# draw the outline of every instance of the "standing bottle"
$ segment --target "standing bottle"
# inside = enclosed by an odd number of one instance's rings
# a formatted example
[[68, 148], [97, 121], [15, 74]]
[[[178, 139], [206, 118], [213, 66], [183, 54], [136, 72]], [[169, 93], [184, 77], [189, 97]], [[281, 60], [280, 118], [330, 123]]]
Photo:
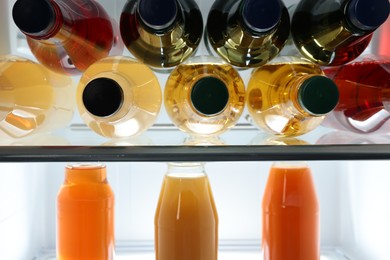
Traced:
[[271, 166], [262, 201], [262, 248], [264, 260], [320, 260], [320, 239], [319, 204], [310, 168], [304, 162], [290, 162], [286, 163], [278, 162]]
[[156, 260], [217, 260], [218, 248], [218, 217], [209, 181], [204, 169], [203, 163], [168, 163], [168, 171], [164, 177], [155, 216], [155, 242]]
[[340, 95], [339, 102], [335, 108], [325, 119], [321, 124], [324, 126], [341, 130], [350, 131], [362, 134], [371, 133], [390, 133], [390, 58], [386, 57], [368, 56], [365, 55], [350, 63], [343, 66], [327, 68], [323, 71], [334, 81], [338, 87]]
[[223, 62], [220, 58], [204, 56], [199, 56], [192, 58], [176, 67], [171, 73], [167, 79], [164, 94], [165, 108], [169, 116], [175, 125], [181, 130], [190, 134], [207, 136], [220, 134], [226, 131], [235, 125], [243, 111], [245, 103], [245, 90], [244, 83], [238, 72], [229, 64]]
[[323, 120], [326, 114], [333, 110], [338, 101], [338, 90], [333, 81], [327, 78], [319, 66], [306, 60], [294, 57], [286, 57], [277, 57], [273, 61], [254, 70], [248, 84], [247, 95], [247, 106], [250, 118], [259, 128], [271, 134], [283, 136], [296, 136], [304, 134], [316, 128]]
[[210, 9], [207, 21], [205, 38], [210, 53], [215, 52], [226, 61], [231, 64], [238, 67], [257, 67], [266, 63], [278, 55], [285, 43], [289, 35], [290, 27], [290, 20], [288, 12], [286, 8], [281, 0], [216, 0]]
[[325, 1], [311, 0], [303, 0], [298, 3], [292, 16], [291, 33], [294, 43], [303, 56], [320, 65], [325, 66], [335, 66], [345, 64], [357, 58], [366, 48], [370, 42], [374, 31], [383, 23], [385, 22], [389, 14], [390, 5], [388, 0], [329, 0]]
[[66, 126], [72, 119], [75, 106], [74, 98], [75, 90], [71, 78], [50, 71], [40, 64], [21, 57], [9, 55], [0, 56], [0, 137], [5, 138], [16, 139], [40, 133], [49, 132]]
[[15, 23], [26, 36], [28, 44], [32, 52], [39, 62], [55, 72], [64, 74], [77, 75], [84, 71], [92, 64], [98, 60], [109, 55], [120, 55], [124, 49], [119, 34], [119, 28], [113, 27], [114, 21], [97, 1], [93, 0], [17, 0], [13, 7], [13, 19]]
[[73, 165], [68, 165], [65, 170], [65, 180], [59, 191], [57, 198], [57, 260], [83, 260], [87, 259], [102, 260], [112, 260], [114, 257], [114, 194], [107, 180], [106, 171], [106, 167], [101, 164], [77, 164]]
[[77, 90], [76, 99], [79, 113], [86, 124], [95, 132], [105, 137], [112, 138], [117, 138], [132, 137], [140, 134], [149, 128], [156, 120], [160, 110], [162, 101], [162, 95], [160, 86], [157, 78], [150, 68], [134, 59], [121, 56], [103, 58], [90, 66], [83, 74], [80, 80]]
[[179, 64], [192, 55], [196, 50], [201, 40], [203, 29], [203, 22], [201, 13], [198, 6], [194, 0], [128, 0], [122, 11], [120, 19], [120, 29], [123, 40], [129, 51], [139, 60], [148, 65], [157, 69], [170, 68]]

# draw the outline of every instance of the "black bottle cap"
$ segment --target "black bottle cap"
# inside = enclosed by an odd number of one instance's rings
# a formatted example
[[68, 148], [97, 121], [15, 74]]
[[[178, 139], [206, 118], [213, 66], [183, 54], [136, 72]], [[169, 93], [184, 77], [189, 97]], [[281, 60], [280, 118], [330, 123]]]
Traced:
[[123, 102], [123, 92], [119, 84], [115, 81], [109, 78], [96, 78], [87, 84], [83, 92], [82, 97], [83, 103], [88, 112], [96, 116], [101, 117], [109, 116], [115, 113], [121, 106]]
[[347, 7], [347, 16], [352, 25], [356, 27], [361, 30], [374, 30], [386, 21], [389, 15], [390, 9], [390, 4], [388, 0], [351, 0]]
[[18, 28], [23, 32], [32, 34], [40, 32], [46, 29], [54, 23], [55, 17], [55, 12], [53, 8], [49, 2], [45, 0], [17, 0], [13, 7], [12, 13], [13, 19]]
[[258, 33], [262, 33], [268, 31], [272, 29], [277, 25], [281, 18], [283, 5], [280, 0], [243, 0], [241, 7], [241, 13], [244, 24], [251, 30]]
[[169, 27], [175, 21], [177, 13], [178, 8], [176, 0], [140, 0], [138, 7], [138, 13], [143, 23], [150, 28], [156, 30], [161, 30]]
[[301, 85], [298, 92], [298, 100], [300, 104], [305, 110], [311, 114], [318, 115], [323, 115], [328, 113], [333, 110], [336, 106], [338, 102], [339, 97], [339, 93], [337, 85], [330, 79], [324, 76], [312, 76], [304, 81]]
[[209, 116], [215, 115], [223, 111], [227, 104], [229, 99], [229, 93], [227, 87], [223, 81], [217, 78], [210, 76], [199, 79], [192, 88], [190, 97], [192, 104], [197, 111], [202, 114]]

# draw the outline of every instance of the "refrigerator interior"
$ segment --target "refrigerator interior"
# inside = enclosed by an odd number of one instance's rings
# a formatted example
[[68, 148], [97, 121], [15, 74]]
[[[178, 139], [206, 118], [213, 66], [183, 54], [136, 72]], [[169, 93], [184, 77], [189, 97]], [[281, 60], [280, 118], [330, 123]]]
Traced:
[[[388, 189], [390, 160], [356, 161], [307, 161], [312, 170], [320, 204], [321, 260], [385, 260], [390, 259], [387, 236], [390, 232], [390, 209], [389, 205], [390, 189]], [[58, 190], [64, 179], [64, 168], [67, 163], [29, 163], [0, 163], [0, 259], [14, 260], [39, 259], [55, 259], [56, 227], [56, 198]], [[219, 218], [219, 260], [241, 259], [246, 260], [261, 259], [261, 201], [271, 162], [269, 161], [235, 162], [207, 162], [205, 168], [210, 180]], [[166, 162], [106, 162], [109, 182], [115, 193], [115, 225], [116, 259], [154, 260], [154, 216], [163, 176], [168, 168]], [[0, 5], [0, 54], [12, 53], [35, 60], [28, 49], [25, 41], [11, 20], [11, 11], [14, 0], [1, 0]], [[385, 25], [376, 32], [373, 42], [366, 52], [389, 54], [389, 44], [390, 18]], [[248, 133], [238, 128], [233, 134], [228, 132], [225, 136], [233, 143], [238, 142], [254, 143], [261, 132], [257, 129]], [[83, 133], [77, 137], [72, 137], [72, 131], [64, 135], [72, 140], [71, 145], [76, 145], [80, 142], [88, 143], [90, 135], [94, 143], [110, 143], [110, 141], [97, 136], [85, 128]], [[99, 0], [114, 18], [118, 19], [126, 0]], [[182, 142], [186, 135], [179, 134], [162, 134], [157, 130], [148, 133], [145, 138], [153, 137], [163, 139], [168, 135], [170, 142]], [[204, 23], [213, 0], [197, 0], [202, 11]], [[305, 140], [312, 143], [329, 130], [321, 129], [307, 135]], [[163, 108], [156, 125], [170, 124]], [[75, 128], [83, 125], [76, 111], [72, 124]], [[53, 137], [51, 143], [68, 144], [69, 141], [60, 137]], [[163, 87], [168, 74], [157, 73], [158, 77]], [[207, 54], [203, 41], [196, 54]], [[250, 70], [240, 72], [245, 82], [248, 78]], [[388, 137], [380, 137], [379, 142], [388, 142]], [[297, 1], [285, 0], [285, 4], [288, 6]], [[245, 126], [246, 121], [243, 116], [240, 120]], [[131, 55], [126, 50], [123, 55]], [[371, 141], [358, 141], [363, 144]]]

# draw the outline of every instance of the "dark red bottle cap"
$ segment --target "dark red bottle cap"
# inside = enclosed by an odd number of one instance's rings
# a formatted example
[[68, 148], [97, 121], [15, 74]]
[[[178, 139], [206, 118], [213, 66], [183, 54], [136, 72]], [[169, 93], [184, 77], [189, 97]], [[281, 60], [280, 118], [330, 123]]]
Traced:
[[200, 79], [195, 83], [191, 91], [191, 96], [190, 96], [193, 107], [200, 113], [207, 116], [212, 116], [221, 113], [225, 108], [229, 100], [229, 92], [225, 83], [221, 80], [215, 77], [209, 76]]
[[109, 78], [96, 78], [87, 84], [83, 91], [82, 98], [84, 106], [90, 114], [100, 117], [104, 117], [109, 116], [117, 112], [123, 103], [124, 97], [122, 89], [119, 84], [115, 81]]
[[388, 0], [351, 0], [347, 7], [347, 16], [351, 24], [358, 29], [371, 31], [376, 29], [387, 20], [390, 10], [390, 4]]
[[263, 33], [268, 31], [274, 28], [279, 22], [281, 18], [282, 14], [283, 3], [279, 0], [243, 0], [241, 7], [241, 14], [245, 25], [251, 30], [258, 33]]
[[138, 13], [143, 23], [148, 27], [154, 30], [163, 30], [170, 27], [173, 23], [175, 21], [178, 9], [178, 5], [176, 0], [140, 0], [138, 7]]
[[17, 0], [13, 7], [12, 13], [13, 19], [18, 28], [22, 31], [26, 33], [33, 34], [41, 32], [48, 28], [54, 23], [55, 19], [55, 12], [53, 8], [49, 2], [45, 0]]

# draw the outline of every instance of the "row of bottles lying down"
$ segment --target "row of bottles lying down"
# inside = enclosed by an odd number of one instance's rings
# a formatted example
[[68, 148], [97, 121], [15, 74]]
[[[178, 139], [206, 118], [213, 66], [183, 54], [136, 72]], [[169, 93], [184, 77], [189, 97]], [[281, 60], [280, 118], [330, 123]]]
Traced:
[[[95, 132], [112, 139], [139, 135], [152, 126], [159, 114], [164, 99], [165, 110], [172, 121], [179, 129], [191, 135], [216, 136], [234, 127], [244, 111], [244, 106], [248, 107], [249, 119], [260, 129], [276, 136], [297, 136], [310, 132], [321, 124], [332, 128], [360, 133], [390, 133], [389, 118], [390, 59], [375, 57], [353, 62], [341, 67], [334, 67], [323, 70], [316, 64], [300, 58], [283, 56], [253, 70], [246, 89], [243, 81], [236, 69], [218, 58], [206, 56], [196, 56], [176, 67], [168, 77], [163, 94], [158, 80], [154, 73], [148, 66], [133, 59], [121, 56], [103, 58], [88, 67], [78, 83], [77, 92], [73, 87], [71, 78], [52, 72], [39, 64], [16, 56], [3, 56], [0, 61], [1, 103], [1, 135], [5, 137], [18, 138], [44, 131], [48, 131], [66, 126], [72, 118], [75, 103], [84, 122]], [[23, 78], [18, 74], [23, 71]]]
[[[169, 163], [167, 172], [164, 177], [155, 213], [155, 252], [156, 260], [218, 260], [218, 221], [217, 204], [214, 200], [210, 184], [202, 163]], [[319, 215], [319, 205], [310, 169], [307, 164], [302, 162], [289, 163], [275, 162], [271, 167], [262, 202], [262, 253], [265, 260], [320, 260]], [[115, 213], [115, 201], [114, 194], [107, 180], [105, 165], [100, 164], [67, 165], [65, 175], [65, 180], [59, 191], [57, 198], [57, 259], [61, 260], [70, 259], [81, 259], [109, 260], [114, 259], [115, 251], [114, 219]]]
[[57, 72], [73, 75], [82, 73], [95, 62], [104, 57], [122, 54], [124, 46], [140, 61], [154, 68], [171, 68], [177, 66], [195, 53], [204, 35], [210, 54], [216, 54], [232, 65], [239, 67], [257, 67], [265, 64], [274, 58], [285, 49], [287, 53], [303, 56], [320, 65], [332, 66], [341, 65], [353, 60], [363, 52], [370, 42], [374, 31], [388, 18], [390, 8], [388, 0], [329, 0], [325, 2], [313, 0], [303, 0], [288, 10], [282, 0], [216, 0], [209, 11], [204, 31], [202, 14], [194, 0], [128, 0], [122, 10], [118, 25], [115, 19], [110, 17], [104, 9], [96, 0], [17, 0], [13, 8], [13, 18], [16, 25], [26, 36], [29, 47], [40, 63]]

